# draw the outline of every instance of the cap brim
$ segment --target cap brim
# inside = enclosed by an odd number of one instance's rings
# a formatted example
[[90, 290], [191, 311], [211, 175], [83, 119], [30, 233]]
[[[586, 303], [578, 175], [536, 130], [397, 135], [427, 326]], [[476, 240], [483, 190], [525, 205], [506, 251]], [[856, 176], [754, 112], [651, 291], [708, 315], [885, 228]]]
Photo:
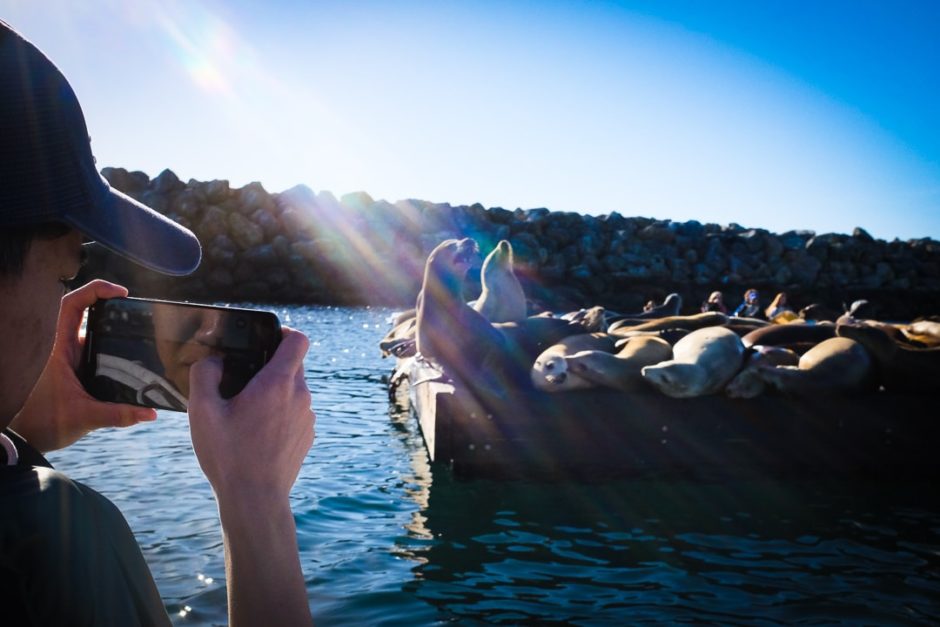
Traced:
[[191, 231], [112, 187], [102, 177], [103, 189], [95, 210], [87, 212], [71, 212], [64, 216], [66, 221], [91, 239], [119, 254], [154, 271], [173, 276], [190, 275], [198, 266], [201, 259], [201, 247], [199, 241]]

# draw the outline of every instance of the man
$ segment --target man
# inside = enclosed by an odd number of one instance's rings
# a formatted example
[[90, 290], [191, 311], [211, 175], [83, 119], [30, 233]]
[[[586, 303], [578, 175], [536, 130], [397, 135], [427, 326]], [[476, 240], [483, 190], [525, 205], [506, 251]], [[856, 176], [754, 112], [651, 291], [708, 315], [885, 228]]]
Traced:
[[[83, 239], [91, 239], [154, 270], [178, 276], [196, 268], [202, 251], [192, 233], [109, 187], [96, 170], [84, 119], [74, 93], [60, 72], [41, 52], [0, 21], [0, 430], [0, 623], [6, 625], [135, 625], [170, 624], [161, 600], [137, 544], [119, 511], [106, 498], [52, 469], [41, 453], [67, 446], [92, 429], [107, 426], [126, 426], [156, 418], [152, 409], [95, 401], [81, 387], [75, 375], [81, 349], [79, 328], [83, 310], [98, 299], [126, 295], [125, 288], [97, 280], [63, 297], [63, 283], [75, 275], [81, 263]], [[274, 357], [237, 397], [224, 401], [217, 392], [222, 370], [218, 358], [203, 359], [191, 368], [189, 417], [194, 450], [217, 498], [224, 540], [231, 625], [310, 624], [310, 617], [288, 494], [313, 439], [314, 417], [303, 375], [303, 359], [309, 343], [301, 333], [287, 329]]]

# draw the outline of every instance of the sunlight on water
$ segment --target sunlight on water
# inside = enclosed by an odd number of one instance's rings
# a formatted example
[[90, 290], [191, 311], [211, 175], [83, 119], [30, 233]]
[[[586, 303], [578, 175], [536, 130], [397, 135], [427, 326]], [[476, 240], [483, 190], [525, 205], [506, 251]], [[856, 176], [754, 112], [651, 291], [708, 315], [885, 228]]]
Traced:
[[[424, 625], [448, 622], [506, 624], [560, 622], [583, 625], [697, 622], [733, 624], [810, 623], [926, 624], [940, 622], [940, 503], [929, 486], [757, 481], [728, 483], [625, 481], [590, 484], [473, 481], [455, 481], [444, 468], [430, 468], [417, 428], [408, 415], [389, 404], [385, 380], [393, 363], [380, 357], [377, 345], [395, 312], [383, 308], [291, 307], [276, 310], [283, 322], [308, 333], [312, 342], [305, 369], [317, 415], [317, 439], [291, 495], [311, 607], [319, 625]], [[157, 422], [128, 430], [97, 433], [51, 458], [56, 466], [110, 497], [124, 512], [142, 546], [173, 621], [181, 625], [208, 625], [226, 622], [222, 546], [214, 500], [192, 454], [185, 415], [161, 411]]]

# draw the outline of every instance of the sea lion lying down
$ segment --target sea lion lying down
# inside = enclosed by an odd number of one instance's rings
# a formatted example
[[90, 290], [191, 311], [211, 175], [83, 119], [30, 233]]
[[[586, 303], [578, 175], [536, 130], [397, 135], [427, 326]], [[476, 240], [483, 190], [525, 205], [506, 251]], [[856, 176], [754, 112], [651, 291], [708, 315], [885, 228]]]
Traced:
[[740, 369], [744, 360], [745, 348], [738, 335], [725, 327], [713, 326], [695, 330], [679, 340], [673, 348], [673, 359], [643, 368], [641, 372], [643, 377], [663, 393], [674, 398], [686, 398], [712, 394], [721, 390]]
[[848, 393], [872, 388], [875, 380], [872, 360], [867, 350], [856, 341], [843, 337], [834, 337], [820, 343], [801, 356], [798, 367], [788, 366], [780, 366], [769, 368], [759, 368], [758, 372], [768, 387], [786, 394], [797, 395], [824, 392]]
[[[673, 350], [666, 341], [656, 337], [648, 336], [633, 338], [616, 354], [609, 352], [599, 338], [595, 339], [600, 348], [572, 351], [575, 346], [582, 348], [588, 343], [583, 337], [574, 342], [569, 342], [567, 346], [555, 345], [538, 357], [532, 369], [532, 382], [537, 388], [547, 391], [556, 392], [599, 387], [607, 387], [627, 391], [633, 391], [645, 386], [641, 375], [642, 367], [671, 359]], [[607, 340], [612, 348], [612, 338], [607, 335]]]

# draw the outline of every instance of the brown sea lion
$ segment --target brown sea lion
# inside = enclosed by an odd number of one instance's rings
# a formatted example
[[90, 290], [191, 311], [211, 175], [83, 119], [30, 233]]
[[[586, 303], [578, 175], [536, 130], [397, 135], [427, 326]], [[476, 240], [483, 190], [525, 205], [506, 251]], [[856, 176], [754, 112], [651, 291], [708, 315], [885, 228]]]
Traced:
[[568, 372], [595, 385], [625, 391], [635, 391], [649, 387], [642, 375], [642, 369], [671, 359], [673, 355], [671, 346], [664, 340], [657, 337], [644, 336], [631, 338], [620, 352], [616, 354], [593, 350], [579, 352], [565, 358]]
[[810, 322], [819, 322], [824, 321], [829, 322], [833, 322], [842, 314], [825, 305], [817, 303], [812, 303], [802, 308], [798, 313], [800, 319]]
[[618, 338], [616, 344], [618, 350], [622, 348], [634, 337], [657, 337], [663, 339], [672, 346], [682, 338], [692, 332], [688, 329], [674, 328], [672, 329], [665, 329], [654, 331], [631, 332], [628, 337], [614, 336]]
[[671, 397], [686, 398], [712, 394], [721, 390], [739, 370], [743, 362], [745, 350], [740, 338], [732, 331], [722, 326], [711, 326], [693, 331], [677, 342], [673, 348], [673, 359], [656, 365], [647, 366], [642, 369], [642, 376], [663, 393]]
[[773, 346], [790, 347], [801, 344], [809, 343], [813, 345], [835, 336], [835, 326], [830, 324], [787, 323], [789, 324], [773, 324], [753, 330], [742, 338], [744, 345], [749, 348], [753, 346]]
[[506, 340], [507, 349], [514, 353], [514, 359], [528, 371], [535, 359], [545, 350], [570, 336], [585, 334], [585, 328], [580, 323], [567, 321], [559, 318], [532, 316], [518, 322], [493, 324], [494, 328], [500, 331]]
[[460, 240], [452, 239], [442, 242], [430, 254], [426, 263], [422, 287], [418, 299], [416, 321], [416, 350], [421, 356], [442, 366], [445, 371], [463, 380], [472, 380], [478, 377], [488, 356], [496, 350], [501, 350], [505, 342], [502, 334], [483, 316], [465, 302], [462, 291], [465, 274], [477, 252], [476, 243], [470, 238]]
[[940, 322], [932, 320], [917, 320], [902, 328], [903, 333], [907, 338], [924, 346], [931, 347], [940, 346]]
[[801, 356], [798, 367], [784, 366], [757, 369], [761, 377], [769, 387], [789, 395], [802, 395], [816, 393], [840, 393], [844, 394], [872, 389], [875, 379], [874, 364], [867, 350], [856, 341], [843, 337], [833, 337], [821, 342]]
[[384, 338], [380, 341], [379, 345], [383, 358], [389, 356], [393, 356], [401, 358], [413, 356], [416, 352], [416, 346], [415, 335], [417, 323], [417, 318], [414, 316], [402, 320], [388, 332]]
[[623, 320], [611, 325], [607, 332], [624, 337], [629, 337], [633, 334], [638, 334], [648, 331], [659, 331], [665, 329], [681, 329], [694, 330], [707, 327], [725, 325], [728, 321], [728, 316], [719, 312], [705, 312], [686, 316], [672, 316], [646, 321], [632, 325]]
[[934, 393], [940, 383], [940, 347], [930, 348], [916, 348], [893, 339], [880, 328], [864, 325], [852, 325], [840, 324], [837, 328], [837, 334], [841, 337], [849, 338], [861, 344], [871, 355], [875, 361], [879, 382], [888, 392]]
[[748, 351], [743, 368], [726, 386], [725, 393], [731, 398], [753, 398], [763, 393], [767, 386], [757, 370], [762, 367], [789, 366], [797, 366], [800, 358], [796, 352], [786, 348], [774, 346], [754, 346], [752, 350]]
[[527, 317], [526, 298], [520, 283], [514, 272], [513, 263], [513, 251], [509, 241], [501, 240], [485, 259], [481, 271], [481, 294], [474, 304], [474, 309], [491, 322], [518, 322]]
[[648, 305], [653, 304], [650, 308], [646, 309], [642, 312], [625, 314], [619, 313], [611, 313], [610, 319], [611, 323], [624, 320], [626, 324], [634, 324], [644, 321], [656, 319], [671, 316], [678, 316], [682, 306], [682, 299], [680, 295], [676, 293], [669, 293], [661, 304], [655, 305], [652, 300]]
[[608, 322], [607, 313], [604, 307], [600, 306], [596, 306], [589, 308], [567, 313], [561, 316], [562, 319], [579, 324], [585, 329], [585, 332], [606, 332], [608, 328]]

